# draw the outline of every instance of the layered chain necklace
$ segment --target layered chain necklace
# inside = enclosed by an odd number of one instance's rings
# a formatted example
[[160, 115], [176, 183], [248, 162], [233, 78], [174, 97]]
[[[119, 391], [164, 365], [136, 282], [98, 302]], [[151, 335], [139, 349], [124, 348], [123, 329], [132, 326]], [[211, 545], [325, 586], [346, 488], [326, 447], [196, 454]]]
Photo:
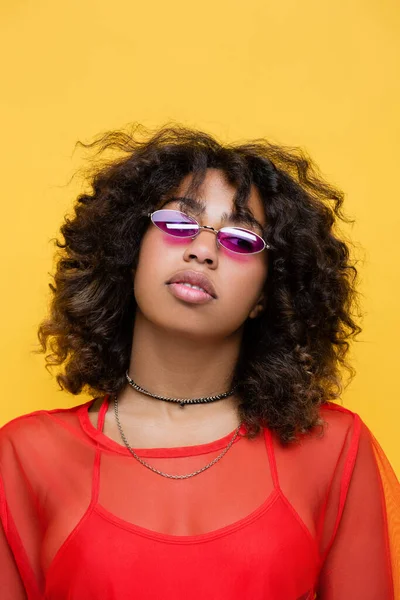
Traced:
[[[206, 470], [219, 461], [227, 452], [234, 442], [238, 435], [243, 422], [238, 426], [232, 438], [223, 452], [204, 467], [192, 473], [185, 475], [176, 475], [168, 474], [158, 470], [141, 459], [134, 451], [129, 444], [124, 433], [119, 419], [118, 408], [118, 398], [114, 395], [114, 411], [117, 425], [122, 439], [125, 445], [133, 456], [144, 466], [156, 473], [162, 476], [173, 479], [186, 479], [194, 476]], [[151, 393], [139, 386], [134, 382], [126, 370], [126, 377], [129, 384], [138, 391], [154, 398], [165, 401], [179, 403], [181, 408], [186, 404], [195, 404], [212, 402], [232, 395], [237, 386], [235, 386], [228, 392], [213, 396], [191, 399], [178, 399], [161, 396]]]

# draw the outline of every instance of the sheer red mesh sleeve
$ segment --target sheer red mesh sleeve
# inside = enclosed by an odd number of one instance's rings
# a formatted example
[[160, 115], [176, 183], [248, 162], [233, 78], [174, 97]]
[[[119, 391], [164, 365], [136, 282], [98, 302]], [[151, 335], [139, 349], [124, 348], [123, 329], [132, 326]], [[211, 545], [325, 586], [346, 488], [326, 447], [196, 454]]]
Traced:
[[332, 502], [338, 509], [331, 542], [326, 549], [323, 565], [318, 582], [317, 595], [318, 600], [336, 600], [340, 598], [355, 600], [400, 600], [400, 484], [388, 460], [379, 444], [365, 423], [356, 414], [353, 434], [346, 459], [340, 470], [340, 483], [333, 481], [332, 489], [340, 492]]
[[2, 600], [26, 600], [27, 596], [25, 590], [16, 562], [6, 535], [5, 527], [8, 523], [7, 512], [3, 493], [2, 492], [2, 484], [0, 479], [0, 587]]
[[370, 431], [372, 446], [377, 464], [382, 483], [383, 501], [383, 509], [386, 514], [386, 519], [389, 543], [389, 552], [394, 588], [394, 600], [400, 600], [400, 486], [399, 481], [392, 467], [379, 443]]
[[19, 455], [11, 440], [2, 439], [0, 447], [0, 600], [38, 600], [42, 598], [39, 588], [40, 583], [43, 579], [40, 567], [40, 547], [42, 539], [42, 526], [37, 495], [35, 491], [36, 484], [32, 474], [41, 472], [41, 463], [35, 461], [35, 454], [27, 443], [26, 456], [31, 455], [31, 461], [26, 461], [23, 454]]

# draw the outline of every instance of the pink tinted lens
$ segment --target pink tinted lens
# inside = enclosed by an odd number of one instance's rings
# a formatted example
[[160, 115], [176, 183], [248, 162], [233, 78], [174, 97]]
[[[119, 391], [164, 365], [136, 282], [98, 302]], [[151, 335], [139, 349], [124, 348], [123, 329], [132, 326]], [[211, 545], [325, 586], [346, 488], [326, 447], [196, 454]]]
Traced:
[[195, 219], [194, 219], [182, 212], [174, 210], [164, 210], [162, 209], [155, 212], [152, 217], [153, 223], [160, 229], [166, 233], [176, 237], [192, 237], [198, 233], [198, 224]]
[[220, 243], [229, 250], [238, 253], [246, 254], [260, 252], [264, 247], [264, 242], [260, 236], [250, 231], [235, 227], [233, 228], [226, 227], [219, 232], [217, 236]]

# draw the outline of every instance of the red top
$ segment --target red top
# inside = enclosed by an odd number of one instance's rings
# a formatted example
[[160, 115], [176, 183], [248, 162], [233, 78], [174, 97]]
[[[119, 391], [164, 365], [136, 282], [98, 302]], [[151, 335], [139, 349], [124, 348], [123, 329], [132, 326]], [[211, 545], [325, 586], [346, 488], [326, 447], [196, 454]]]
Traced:
[[[69, 409], [40, 410], [15, 418], [0, 429], [0, 591], [1, 600], [123, 600], [127, 598], [175, 600], [185, 598], [193, 600], [303, 600], [316, 598], [326, 600], [400, 600], [400, 483], [374, 436], [356, 413], [330, 402], [319, 409], [326, 423], [323, 437], [319, 428], [302, 436], [298, 444], [284, 448], [274, 433], [265, 428], [253, 441], [239, 435], [222, 459], [197, 476], [179, 480], [160, 476], [138, 462], [126, 447], [108, 438], [102, 431], [109, 395], [103, 400], [96, 429], [89, 420], [88, 409], [93, 400]], [[143, 460], [165, 473], [188, 474], [206, 465], [226, 447], [234, 432], [214, 442], [187, 447], [134, 449]]]

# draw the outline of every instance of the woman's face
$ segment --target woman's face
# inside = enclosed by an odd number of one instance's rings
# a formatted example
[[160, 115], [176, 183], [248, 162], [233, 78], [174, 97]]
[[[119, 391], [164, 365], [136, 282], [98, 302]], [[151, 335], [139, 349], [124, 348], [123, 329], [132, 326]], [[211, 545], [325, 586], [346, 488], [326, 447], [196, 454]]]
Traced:
[[[249, 317], [256, 317], [264, 305], [263, 287], [267, 276], [268, 264], [267, 250], [251, 255], [235, 254], [217, 244], [215, 233], [202, 229], [195, 239], [174, 238], [163, 232], [150, 222], [142, 240], [134, 282], [134, 292], [138, 310], [151, 323], [176, 335], [213, 339], [229, 336], [238, 330]], [[206, 213], [202, 216], [197, 216], [187, 208], [180, 209], [196, 218], [200, 225], [207, 225], [217, 229], [229, 225], [238, 225], [262, 235], [261, 231], [253, 226], [222, 222], [221, 217], [224, 212], [230, 213], [233, 208], [234, 188], [225, 180], [223, 172], [217, 169], [209, 169], [200, 189], [201, 199], [206, 205]], [[217, 298], [203, 304], [194, 304], [175, 297], [166, 282], [177, 272], [187, 269], [201, 272], [210, 279], [215, 289]], [[257, 189], [253, 185], [248, 206], [254, 217], [264, 226], [266, 221], [262, 202]], [[190, 180], [190, 175], [184, 178], [174, 196], [184, 196]], [[162, 205], [166, 209], [179, 209], [179, 202], [175, 200]]]

